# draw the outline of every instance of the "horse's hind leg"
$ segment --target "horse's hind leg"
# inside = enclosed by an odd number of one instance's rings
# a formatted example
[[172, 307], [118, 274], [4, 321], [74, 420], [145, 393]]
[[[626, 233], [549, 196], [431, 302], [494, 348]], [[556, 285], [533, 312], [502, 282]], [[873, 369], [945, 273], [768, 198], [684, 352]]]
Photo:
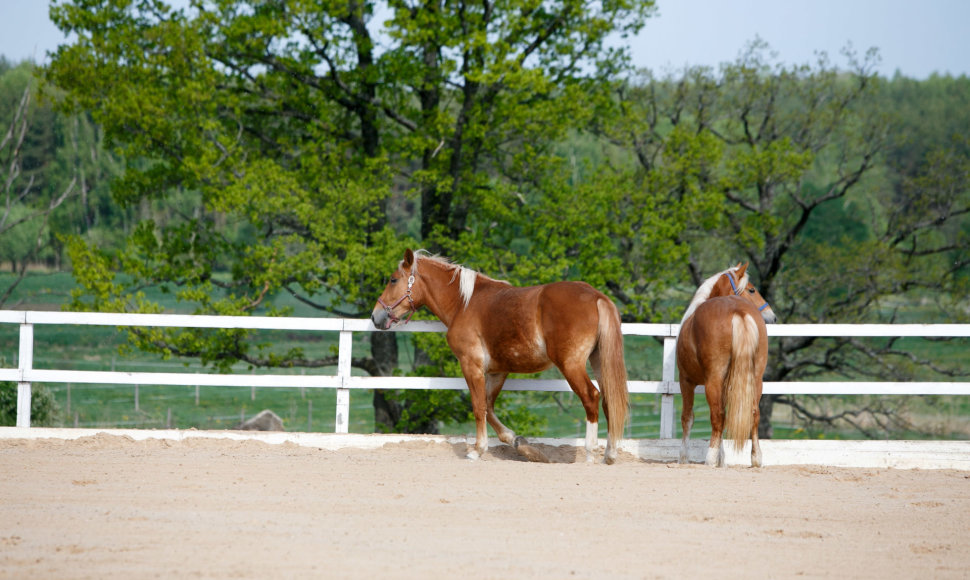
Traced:
[[723, 467], [725, 459], [722, 439], [725, 422], [725, 408], [722, 393], [722, 381], [709, 378], [705, 386], [705, 393], [710, 409], [710, 419], [712, 432], [705, 464], [709, 466]]
[[518, 436], [500, 421], [494, 411], [495, 402], [504, 385], [507, 375], [506, 373], [490, 373], [485, 376], [486, 394], [486, 416], [488, 422], [496, 432], [498, 439], [504, 443], [512, 446], [522, 455], [531, 461], [549, 463], [548, 459], [536, 448], [528, 444], [524, 437]]
[[[600, 393], [589, 378], [584, 363], [581, 367], [560, 369], [572, 389], [579, 397], [585, 410], [587, 419], [585, 443], [586, 459], [587, 464], [593, 462], [595, 449], [598, 444], [598, 422]], [[604, 458], [604, 462], [611, 464], [615, 462], [618, 453], [616, 449], [612, 449], [608, 443]], [[598, 360], [593, 361], [594, 372], [597, 372]]]
[[756, 401], [753, 409], [754, 419], [753, 426], [751, 432], [751, 440], [752, 444], [751, 451], [751, 467], [762, 467], [762, 455], [758, 436], [758, 432], [760, 417], [760, 410], [758, 402]]
[[682, 442], [679, 457], [679, 464], [688, 464], [688, 450], [690, 433], [694, 419], [693, 408], [695, 391], [696, 385], [688, 382], [681, 376], [682, 414], [681, 413], [682, 436]]

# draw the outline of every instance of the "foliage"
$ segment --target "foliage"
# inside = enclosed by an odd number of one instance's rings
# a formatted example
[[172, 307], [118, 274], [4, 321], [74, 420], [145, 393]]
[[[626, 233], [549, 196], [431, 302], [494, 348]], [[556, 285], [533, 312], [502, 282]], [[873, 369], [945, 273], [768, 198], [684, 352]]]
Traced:
[[[33, 386], [31, 396], [31, 426], [50, 426], [55, 424], [59, 415], [59, 408], [50, 390], [42, 387]], [[18, 384], [9, 382], [0, 382], [0, 426], [16, 426], [17, 416]]]
[[9, 67], [0, 58], [0, 117], [10, 120], [10, 125], [0, 127], [0, 189], [4, 202], [0, 215], [0, 256], [18, 276], [1, 290], [0, 304], [7, 303], [15, 288], [38, 267], [58, 269], [65, 263], [63, 235], [73, 234], [86, 236], [102, 247], [110, 246], [120, 238], [130, 214], [116, 210], [109, 197], [107, 182], [118, 170], [113, 157], [104, 151], [102, 136], [89, 117], [84, 115], [64, 115], [55, 111], [34, 78], [35, 68], [30, 61]]
[[46, 167], [50, 152], [43, 146], [53, 146], [48, 135], [54, 120], [49, 110], [32, 106], [36, 91], [28, 63], [3, 72], [0, 76], [0, 111], [10, 122], [9, 126], [0, 127], [0, 195], [4, 199], [0, 212], [0, 260], [6, 261], [18, 276], [8, 285], [0, 290], [0, 305], [5, 304], [16, 287], [26, 275], [29, 264], [51, 256], [52, 239], [49, 226], [54, 211], [74, 192], [74, 179], [59, 193], [52, 193], [51, 186], [55, 172]]

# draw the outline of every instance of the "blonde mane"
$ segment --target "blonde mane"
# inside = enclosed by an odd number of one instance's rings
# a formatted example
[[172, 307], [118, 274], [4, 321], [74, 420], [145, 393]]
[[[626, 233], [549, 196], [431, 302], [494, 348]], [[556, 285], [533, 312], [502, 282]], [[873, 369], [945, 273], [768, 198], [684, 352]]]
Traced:
[[[734, 266], [718, 273], [705, 280], [699, 287], [695, 293], [681, 321], [681, 325], [692, 315], [698, 306], [709, 298], [714, 286], [719, 278], [730, 271], [732, 274], [738, 270], [738, 266]], [[746, 271], [741, 279], [736, 281], [737, 287], [742, 288], [746, 287], [748, 283], [748, 275]]]
[[459, 294], [466, 309], [473, 294], [477, 277], [479, 273], [455, 263], [446, 258], [431, 254], [426, 250], [422, 249], [414, 252], [415, 256], [414, 272], [417, 273], [418, 269], [418, 262], [422, 260], [429, 260], [447, 268], [453, 269], [453, 274], [449, 284], [454, 282], [455, 278], [459, 278]]

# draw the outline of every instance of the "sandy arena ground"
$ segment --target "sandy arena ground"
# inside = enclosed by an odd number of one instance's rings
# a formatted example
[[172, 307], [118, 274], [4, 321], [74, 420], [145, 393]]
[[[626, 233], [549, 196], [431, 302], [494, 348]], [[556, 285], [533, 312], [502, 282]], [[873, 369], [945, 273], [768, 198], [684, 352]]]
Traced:
[[970, 471], [857, 469], [804, 466], [711, 469], [703, 466], [644, 462], [627, 454], [617, 465], [585, 464], [574, 447], [543, 447], [556, 464], [524, 463], [505, 446], [493, 447], [478, 463], [464, 460], [465, 445], [419, 442], [388, 445], [381, 449], [330, 451], [287, 444], [207, 439], [137, 441], [105, 434], [73, 440], [0, 440], [0, 578], [297, 578], [688, 578], [723, 572], [725, 577], [970, 578]]

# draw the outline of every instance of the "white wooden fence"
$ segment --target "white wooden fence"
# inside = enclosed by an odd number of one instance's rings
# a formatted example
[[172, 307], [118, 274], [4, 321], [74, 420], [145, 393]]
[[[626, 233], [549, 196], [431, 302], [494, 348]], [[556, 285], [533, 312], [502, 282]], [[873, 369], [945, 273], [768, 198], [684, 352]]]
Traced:
[[[465, 382], [461, 378], [351, 376], [352, 333], [378, 331], [369, 320], [326, 318], [239, 317], [223, 316], [49, 312], [0, 310], [0, 323], [20, 324], [18, 368], [0, 368], [0, 381], [18, 382], [17, 427], [30, 427], [31, 383], [94, 383], [98, 384], [216, 386], [332, 388], [337, 392], [335, 433], [348, 433], [350, 392], [355, 389], [466, 389]], [[339, 347], [336, 374], [323, 375], [169, 373], [161, 372], [108, 372], [65, 369], [33, 369], [34, 325], [75, 325], [283, 330], [339, 332]], [[769, 337], [970, 337], [970, 324], [776, 324], [768, 326]], [[765, 382], [764, 394], [809, 394], [970, 395], [970, 382]], [[654, 393], [661, 397], [660, 438], [673, 438], [675, 420], [674, 395], [680, 393], [675, 377], [675, 343], [679, 324], [633, 324], [622, 324], [623, 334], [663, 338], [663, 356], [659, 380], [630, 380], [628, 389], [633, 393]], [[511, 390], [570, 391], [564, 380], [510, 379], [504, 388]], [[440, 322], [414, 321], [395, 331], [416, 332], [442, 332], [446, 329]]]

